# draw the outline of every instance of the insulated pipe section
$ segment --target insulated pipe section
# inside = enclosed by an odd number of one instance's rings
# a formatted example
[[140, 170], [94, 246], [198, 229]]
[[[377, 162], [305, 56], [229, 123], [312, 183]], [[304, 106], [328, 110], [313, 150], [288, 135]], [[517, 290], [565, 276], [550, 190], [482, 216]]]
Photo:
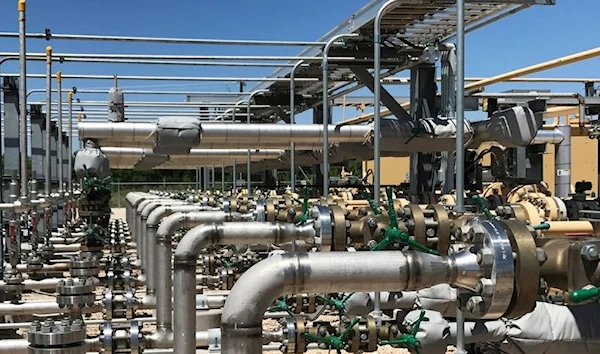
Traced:
[[[319, 125], [287, 125], [265, 124], [240, 124], [213, 123], [202, 125], [202, 143], [230, 143], [234, 142], [242, 144], [252, 149], [256, 143], [279, 143], [288, 146], [290, 142], [303, 143], [323, 143], [323, 128]], [[157, 124], [151, 123], [121, 123], [117, 124], [103, 123], [81, 122], [78, 126], [79, 139], [94, 138], [100, 141], [117, 141], [146, 142], [150, 147], [154, 142], [154, 136]], [[368, 125], [347, 126], [339, 127], [329, 124], [329, 143], [350, 142], [364, 142], [365, 138], [372, 130]]]
[[[275, 255], [258, 263], [242, 275], [229, 294], [222, 315], [222, 354], [259, 354], [262, 349], [262, 321], [264, 312], [280, 296], [303, 293], [332, 293], [352, 291], [362, 291], [366, 292], [416, 290], [444, 283], [455, 284], [463, 275], [453, 258], [436, 256], [419, 252], [383, 251], [385, 252], [371, 252], [303, 253]], [[194, 353], [195, 348], [188, 343], [182, 343], [178, 349], [176, 340], [175, 352], [187, 354]]]
[[[258, 222], [223, 223], [222, 225], [202, 225], [190, 230], [181, 240], [176, 250], [174, 258], [174, 309], [173, 316], [175, 321], [174, 326], [174, 353], [195, 353], [195, 342], [194, 338], [195, 326], [195, 299], [196, 289], [195, 285], [196, 267], [196, 261], [201, 250], [210, 245], [259, 244], [263, 245], [288, 243], [293, 241], [302, 240], [312, 244], [316, 235], [314, 228], [311, 224], [300, 226], [288, 224], [278, 224]], [[270, 299], [264, 308], [255, 310], [261, 311], [258, 322], [259, 326], [268, 305], [275, 299]], [[261, 333], [263, 327], [260, 327], [257, 353], [261, 352], [262, 342]]]

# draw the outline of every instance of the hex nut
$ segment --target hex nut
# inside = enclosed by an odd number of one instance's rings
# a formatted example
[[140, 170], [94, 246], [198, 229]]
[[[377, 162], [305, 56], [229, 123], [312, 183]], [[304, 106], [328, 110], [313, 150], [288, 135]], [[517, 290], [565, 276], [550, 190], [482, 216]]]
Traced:
[[482, 296], [474, 296], [470, 298], [469, 299], [465, 305], [467, 310], [468, 311], [474, 315], [479, 315], [483, 313], [485, 309], [484, 310], [485, 302]]
[[494, 255], [492, 251], [488, 248], [481, 248], [477, 254], [477, 260], [480, 266], [488, 266], [493, 264], [494, 262]]
[[484, 240], [485, 235], [485, 231], [481, 225], [473, 225], [470, 229], [469, 233], [469, 237], [472, 243], [477, 244], [482, 244]]
[[536, 247], [537, 257], [538, 261], [540, 265], [542, 265], [546, 262], [547, 258], [547, 255], [543, 248], [538, 247], [537, 249]]
[[480, 279], [476, 287], [476, 292], [483, 296], [484, 296], [488, 297], [493, 295], [494, 293], [495, 287], [491, 279], [487, 278], [484, 278]]
[[583, 259], [589, 262], [596, 261], [599, 259], [599, 252], [597, 248], [594, 244], [585, 244], [581, 249], [580, 253]]

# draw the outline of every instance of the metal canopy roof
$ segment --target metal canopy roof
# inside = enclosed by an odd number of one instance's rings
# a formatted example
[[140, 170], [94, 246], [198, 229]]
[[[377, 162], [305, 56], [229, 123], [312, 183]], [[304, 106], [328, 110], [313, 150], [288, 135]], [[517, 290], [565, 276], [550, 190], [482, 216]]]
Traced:
[[[456, 14], [455, 1], [441, 0], [406, 0], [384, 15], [382, 22], [382, 42], [384, 46], [382, 50], [382, 67], [392, 70], [399, 69], [404, 65], [406, 56], [416, 51], [412, 46], [422, 47], [450, 40], [455, 36], [456, 26]], [[343, 50], [332, 50], [331, 56], [349, 56], [355, 58], [360, 63], [354, 63], [368, 68], [372, 68], [372, 37], [375, 17], [379, 10], [388, 0], [372, 0], [346, 20], [320, 38], [318, 42], [326, 42], [337, 35], [347, 33], [357, 33], [369, 38]], [[469, 32], [534, 5], [554, 5], [556, 0], [485, 0], [473, 1], [467, 0], [465, 8], [466, 32]], [[250, 91], [269, 90], [265, 95], [281, 102], [281, 96], [289, 96], [289, 82], [261, 82]], [[298, 94], [310, 94], [316, 97], [322, 93], [321, 83], [297, 82], [296, 87]], [[346, 79], [356, 80], [351, 71], [344, 67], [334, 65], [330, 72], [331, 81]], [[295, 77], [320, 77], [320, 63], [313, 63], [307, 67], [300, 67]], [[321, 55], [322, 47], [308, 47], [297, 55], [303, 57], [316, 57]], [[275, 71], [267, 77], [289, 77], [291, 70], [288, 66]], [[257, 116], [266, 117], [273, 113], [272, 110], [256, 110]], [[309, 107], [305, 105], [298, 108], [301, 112]], [[337, 88], [341, 85], [333, 83], [332, 87]]]

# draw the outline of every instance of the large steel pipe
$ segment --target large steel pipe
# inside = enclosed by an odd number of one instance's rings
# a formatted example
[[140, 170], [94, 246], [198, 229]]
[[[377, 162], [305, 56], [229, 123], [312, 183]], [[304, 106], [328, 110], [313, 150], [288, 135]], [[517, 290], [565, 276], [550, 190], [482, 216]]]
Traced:
[[[227, 299], [222, 316], [222, 353], [227, 354], [262, 353], [262, 321], [264, 312], [279, 296], [303, 293], [331, 293], [355, 291], [367, 292], [416, 290], [444, 283], [455, 285], [467, 282], [462, 277], [472, 277], [473, 273], [464, 263], [449, 257], [441, 257], [419, 252], [411, 252], [389, 251], [391, 252], [313, 253], [306, 253], [275, 255], [260, 262], [244, 273], [234, 286]], [[195, 348], [188, 345], [175, 352], [187, 354], [193, 353]]]
[[204, 211], [202, 212], [178, 212], [164, 218], [160, 224], [156, 232], [156, 274], [158, 281], [162, 285], [157, 288], [156, 298], [157, 304], [157, 335], [162, 336], [166, 333], [172, 333], [172, 310], [173, 306], [172, 299], [172, 237], [177, 230], [182, 229], [190, 229], [202, 224], [211, 223], [220, 223], [227, 220], [248, 219], [252, 217], [252, 214], [246, 215], [221, 211]]
[[[196, 347], [193, 338], [196, 326], [195, 317], [195, 299], [196, 289], [195, 285], [196, 267], [196, 261], [201, 250], [210, 245], [259, 244], [263, 245], [274, 244], [282, 244], [298, 240], [303, 240], [307, 242], [314, 242], [315, 232], [313, 225], [295, 226], [297, 225], [251, 222], [232, 223], [204, 225], [196, 227], [188, 232], [179, 243], [174, 256], [174, 309], [173, 316], [175, 321], [174, 326], [174, 352], [179, 353], [194, 353]], [[261, 320], [267, 308], [265, 307], [260, 316]], [[258, 338], [259, 348], [262, 344], [262, 338]]]
[[[306, 142], [311, 143], [322, 143], [323, 128], [319, 125], [289, 125], [267, 124], [238, 124], [215, 123], [202, 125], [202, 140], [201, 147], [204, 143], [233, 142], [242, 142], [247, 143], [249, 148], [254, 148], [256, 143], [285, 143], [288, 148], [291, 141], [298, 143]], [[103, 141], [119, 141], [142, 142], [147, 141], [154, 142], [156, 123], [121, 123], [117, 124], [103, 123], [89, 123], [83, 122], [79, 124], [78, 131], [80, 139], [93, 138]], [[368, 126], [364, 125], [338, 127], [331, 124], [328, 129], [330, 143], [343, 142], [362, 142], [372, 129]]]
[[[17, 303], [19, 304], [11, 303], [0, 303], [0, 316], [9, 315], [22, 315], [45, 314], [60, 313], [64, 312], [64, 309], [59, 307], [58, 303], [55, 301], [29, 301], [31, 302]], [[101, 303], [97, 303], [92, 307], [86, 307], [81, 310], [85, 313], [90, 313], [101, 312], [103, 307]]]

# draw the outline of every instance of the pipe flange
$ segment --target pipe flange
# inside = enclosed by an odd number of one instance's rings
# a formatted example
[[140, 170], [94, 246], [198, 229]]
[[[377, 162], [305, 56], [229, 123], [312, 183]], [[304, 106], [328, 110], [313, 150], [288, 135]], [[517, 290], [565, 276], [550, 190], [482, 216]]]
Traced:
[[28, 338], [30, 344], [34, 347], [55, 347], [68, 346], [84, 342], [86, 338], [86, 330], [81, 319], [72, 319], [67, 317], [57, 321], [47, 319], [43, 322], [37, 321], [33, 321], [29, 329]]
[[223, 197], [222, 204], [223, 211], [228, 213], [229, 212], [230, 212], [231, 207], [230, 198], [228, 197]]
[[103, 344], [104, 354], [112, 354], [113, 350], [113, 334], [112, 325], [109, 318], [108, 320], [110, 321], [105, 322], [101, 327], [102, 333], [100, 337], [101, 341]]
[[285, 353], [290, 354], [296, 354], [296, 340], [297, 336], [296, 329], [296, 322], [295, 318], [286, 315], [285, 320], [284, 334], [287, 340]]
[[260, 199], [256, 201], [255, 211], [256, 215], [256, 221], [261, 222], [267, 221], [266, 220], [266, 212], [265, 203], [263, 199]]
[[315, 237], [315, 242], [319, 247], [321, 251], [331, 251], [333, 232], [332, 220], [329, 208], [325, 206], [317, 205], [312, 208], [312, 216], [315, 221], [315, 228], [317, 232], [318, 237]]
[[98, 268], [71, 268], [70, 271], [70, 275], [74, 277], [79, 277], [83, 278], [88, 277], [95, 277], [99, 275], [100, 269]]
[[446, 255], [448, 251], [450, 244], [451, 226], [449, 220], [448, 212], [444, 206], [436, 204], [432, 204], [426, 208], [433, 211], [433, 215], [434, 219], [437, 223], [436, 235], [438, 239], [437, 244], [437, 251], [442, 255]]
[[59, 281], [56, 288], [58, 295], [76, 295], [89, 294], [94, 292], [95, 288], [95, 283], [94, 278], [81, 279], [79, 278], [67, 278], [69, 279]]
[[274, 202], [272, 198], [268, 198], [266, 201], [265, 205], [266, 213], [266, 221], [271, 222], [275, 222], [277, 217], [276, 209], [275, 206]]
[[425, 218], [424, 214], [420, 206], [416, 204], [410, 204], [405, 207], [409, 212], [414, 224], [412, 232], [416, 241], [423, 245], [428, 244], [427, 241]]
[[50, 348], [48, 347], [40, 347], [28, 346], [28, 354], [84, 354], [88, 351], [86, 349], [86, 345], [84, 342], [74, 346], [72, 345], [65, 347]]
[[113, 319], [113, 296], [112, 292], [110, 288], [108, 288], [104, 290], [103, 297], [103, 302], [105, 313], [106, 319], [110, 321], [111, 320]]
[[515, 261], [515, 288], [510, 305], [504, 316], [510, 318], [516, 318], [530, 312], [534, 309], [539, 290], [540, 278], [540, 266], [537, 249], [534, 237], [529, 229], [525, 224], [512, 221], [501, 221], [508, 233], [513, 251], [516, 256]]
[[140, 330], [139, 322], [136, 320], [132, 321], [131, 320], [130, 331], [130, 349], [132, 354], [141, 354], [143, 349], [141, 345], [140, 346], [140, 341], [142, 337]]
[[66, 307], [70, 309], [76, 308], [93, 307], [95, 302], [95, 294], [86, 294], [84, 295], [58, 295], [56, 300], [60, 308]]
[[97, 257], [89, 253], [82, 253], [82, 254], [75, 258], [71, 260], [71, 268], [96, 268], [100, 267], [100, 262], [97, 258]]
[[128, 287], [126, 292], [125, 295], [125, 305], [126, 319], [131, 320], [132, 318], [133, 320], [135, 307], [137, 302], [133, 292], [132, 288]]
[[335, 205], [330, 206], [331, 212], [333, 216], [333, 231], [332, 251], [345, 251], [347, 243], [347, 238], [346, 221], [344, 212], [342, 207]]
[[482, 276], [477, 282], [475, 288], [475, 293], [461, 293], [459, 303], [463, 311], [469, 312], [473, 318], [488, 319], [496, 319], [502, 317], [508, 309], [514, 292], [515, 271], [511, 243], [505, 227], [498, 220], [481, 220], [475, 217], [467, 225], [469, 229], [468, 233], [472, 246], [469, 251], [476, 254]]

